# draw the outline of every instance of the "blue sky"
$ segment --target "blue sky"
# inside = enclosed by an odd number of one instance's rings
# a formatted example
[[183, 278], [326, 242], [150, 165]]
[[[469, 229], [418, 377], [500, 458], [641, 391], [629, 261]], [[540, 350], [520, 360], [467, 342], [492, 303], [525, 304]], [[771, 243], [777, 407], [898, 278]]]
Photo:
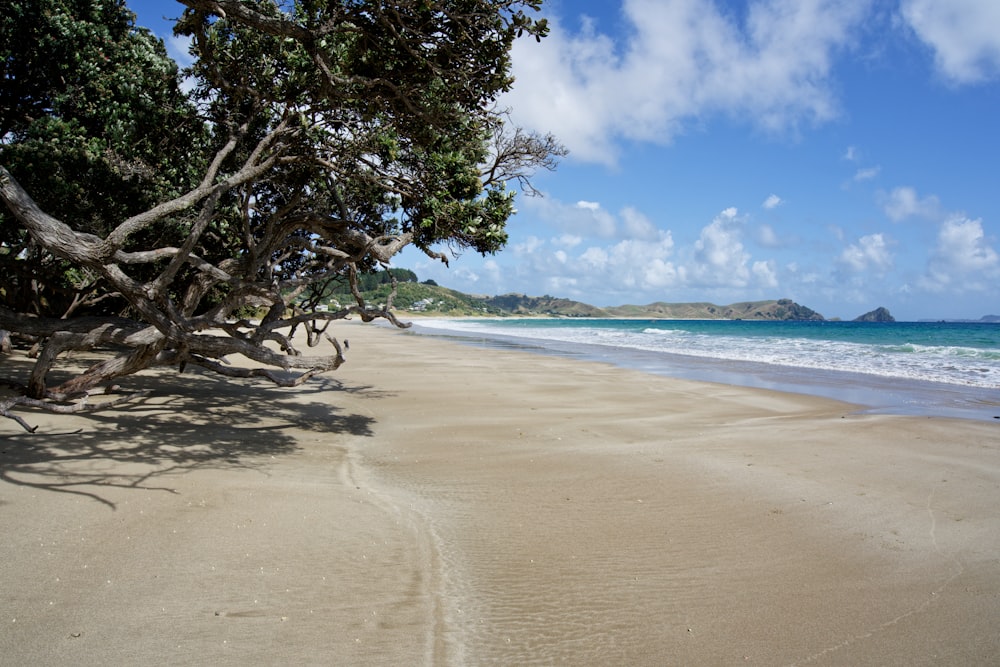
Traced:
[[[827, 316], [848, 319], [883, 305], [899, 319], [971, 318], [1000, 313], [1000, 21], [1000, 1], [983, 0], [548, 0], [542, 10], [553, 30], [540, 44], [526, 38], [514, 48], [515, 89], [503, 100], [519, 125], [556, 135], [571, 151], [555, 173], [541, 173], [533, 181], [544, 197], [518, 197], [518, 214], [509, 222], [510, 244], [501, 254], [484, 258], [467, 251], [446, 267], [408, 250], [393, 263], [446, 286], [475, 294], [521, 293], [566, 297], [601, 306], [658, 301], [712, 301], [718, 303], [788, 297]], [[140, 21], [169, 41], [169, 25], [158, 19], [181, 13], [179, 4], [166, 0], [131, 1]]]

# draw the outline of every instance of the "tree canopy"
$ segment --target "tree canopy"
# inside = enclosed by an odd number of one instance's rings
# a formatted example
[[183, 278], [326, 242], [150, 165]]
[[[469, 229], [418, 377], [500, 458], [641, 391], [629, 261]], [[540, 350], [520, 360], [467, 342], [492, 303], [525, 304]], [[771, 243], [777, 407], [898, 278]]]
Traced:
[[[180, 73], [159, 39], [141, 27], [121, 0], [14, 0], [0, 19], [0, 261], [0, 338], [30, 345], [36, 358], [29, 381], [0, 403], [0, 413], [29, 426], [11, 410], [22, 404], [70, 412], [114, 404], [131, 396], [95, 403], [87, 399], [117, 378], [154, 366], [194, 364], [226, 376], [259, 377], [290, 387], [344, 363], [343, 349], [326, 331], [330, 321], [355, 315], [366, 321], [382, 317], [401, 327], [389, 302], [377, 308], [365, 303], [357, 288], [357, 275], [388, 266], [390, 259], [407, 245], [446, 262], [441, 245], [488, 254], [504, 248], [515, 188], [532, 193], [529, 177], [538, 168], [552, 169], [565, 151], [555, 139], [514, 128], [496, 100], [511, 87], [510, 48], [519, 36], [543, 38], [548, 26], [537, 15], [542, 0], [179, 0], [176, 34], [190, 38], [194, 65]], [[46, 381], [50, 370], [65, 351], [100, 349], [100, 360], [55, 387]], [[321, 293], [335, 280], [349, 283], [356, 302], [336, 312], [312, 310], [307, 295]], [[302, 354], [290, 339], [297, 326], [308, 331], [308, 345], [329, 344], [323, 354]], [[223, 361], [235, 353], [251, 359], [257, 367], [233, 368]]]

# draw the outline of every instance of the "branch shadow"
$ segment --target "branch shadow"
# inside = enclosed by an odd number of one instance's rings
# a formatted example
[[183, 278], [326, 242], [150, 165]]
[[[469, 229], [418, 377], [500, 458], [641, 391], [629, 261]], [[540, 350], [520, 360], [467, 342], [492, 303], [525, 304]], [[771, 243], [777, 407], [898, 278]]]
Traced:
[[[366, 386], [347, 386], [332, 378], [316, 378], [296, 388], [281, 388], [258, 381], [235, 381], [195, 370], [182, 375], [171, 369], [157, 369], [128, 378], [128, 390], [151, 390], [149, 397], [102, 412], [57, 415], [31, 410], [21, 411], [25, 419], [44, 419], [47, 427], [31, 434], [20, 430], [0, 434], [0, 482], [86, 498], [116, 510], [116, 504], [109, 496], [112, 488], [176, 493], [168, 479], [199, 469], [240, 469], [261, 471], [269, 458], [299, 451], [302, 431], [320, 436], [320, 445], [342, 446], [345, 439], [373, 436], [374, 417], [338, 408], [336, 395], [375, 399], [384, 394]], [[13, 366], [5, 362], [4, 372], [9, 375]]]

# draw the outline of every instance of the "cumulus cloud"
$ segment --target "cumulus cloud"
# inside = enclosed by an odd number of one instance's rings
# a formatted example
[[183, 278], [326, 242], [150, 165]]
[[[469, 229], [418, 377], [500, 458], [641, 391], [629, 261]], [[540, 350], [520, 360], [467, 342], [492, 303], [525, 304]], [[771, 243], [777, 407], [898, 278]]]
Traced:
[[[496, 293], [513, 290], [535, 293], [539, 290], [600, 305], [643, 299], [651, 301], [702, 288], [721, 291], [735, 288], [774, 291], [779, 285], [779, 276], [787, 270], [771, 259], [752, 257], [742, 241], [748, 218], [733, 207], [723, 210], [701, 229], [697, 239], [678, 247], [669, 229], [658, 229], [641, 211], [626, 207], [613, 219], [618, 232], [613, 238], [567, 232], [550, 234], [536, 232], [524, 236], [497, 260], [491, 259], [474, 270], [460, 268], [450, 274], [449, 280], [468, 282], [467, 289]], [[546, 210], [592, 214], [604, 210], [600, 205], [582, 206], [551, 201]]]
[[850, 245], [843, 250], [838, 260], [839, 264], [850, 273], [860, 273], [872, 270], [878, 273], [883, 273], [892, 268], [893, 260], [889, 242], [882, 233], [871, 234], [860, 238], [857, 243]]
[[777, 272], [773, 261], [754, 261], [752, 268], [752, 273], [754, 277], [754, 282], [759, 286], [766, 288], [776, 288], [778, 284]]
[[525, 198], [522, 206], [545, 224], [554, 226], [560, 233], [555, 235], [560, 244], [570, 246], [582, 244], [584, 238], [596, 237], [608, 239], [620, 238], [653, 241], [659, 240], [660, 229], [646, 215], [634, 207], [626, 206], [616, 214], [609, 211], [598, 202], [582, 200], [570, 205], [552, 197]]
[[1000, 15], [1000, 3], [990, 0], [902, 0], [900, 8], [901, 16], [914, 32], [934, 53], [935, 64], [941, 74], [953, 83], [960, 84], [976, 83], [997, 78], [1000, 74]]
[[915, 189], [911, 187], [897, 187], [882, 198], [883, 211], [891, 220], [898, 222], [911, 217], [919, 217], [927, 219], [937, 218], [940, 214], [940, 203], [937, 197], [930, 195], [923, 198], [919, 197]]
[[1000, 277], [1000, 254], [988, 243], [980, 219], [971, 220], [961, 216], [954, 216], [944, 222], [940, 228], [936, 246], [928, 264], [927, 270], [919, 285], [932, 292], [952, 291], [957, 292], [974, 292], [994, 289]]
[[517, 122], [536, 130], [555, 131], [577, 160], [613, 163], [617, 156], [614, 142], [620, 139], [668, 143], [691, 119], [708, 112], [750, 117], [756, 126], [779, 132], [806, 122], [823, 122], [836, 116], [839, 107], [827, 83], [835, 53], [849, 43], [868, 6], [867, 0], [752, 0], [742, 21], [713, 3], [696, 0], [625, 0], [621, 11], [628, 43], [617, 43], [590, 20], [574, 33], [570, 17], [551, 17], [552, 34], [540, 43], [520, 39], [512, 50], [516, 85], [504, 102], [512, 107]]
[[571, 234], [563, 234], [552, 241], [557, 244], [563, 247], [572, 248], [581, 244], [583, 240], [580, 236]]
[[769, 210], [776, 208], [785, 202], [778, 196], [774, 194], [770, 194], [765, 200], [762, 204], [762, 207]]
[[748, 285], [750, 274], [747, 264], [750, 258], [742, 243], [742, 223], [735, 208], [728, 208], [723, 211], [708, 225], [703, 228], [698, 240], [694, 244], [694, 265], [692, 269], [692, 276], [698, 285], [713, 287], [742, 287]]
[[545, 244], [544, 240], [532, 235], [525, 238], [525, 240], [514, 245], [512, 249], [515, 254], [522, 255], [530, 255], [535, 253], [539, 248]]
[[674, 243], [670, 232], [659, 231], [655, 241], [632, 239], [625, 239], [606, 247], [591, 246], [559, 268], [559, 276], [564, 282], [571, 280], [579, 293], [593, 292], [644, 290], [657, 289], [676, 285], [683, 277], [684, 272], [669, 259], [673, 253]]
[[643, 213], [632, 207], [626, 207], [621, 211], [621, 215], [623, 226], [623, 233], [627, 238], [643, 240], [653, 240], [658, 238], [659, 230]]
[[618, 231], [618, 224], [613, 214], [602, 207], [601, 203], [581, 200], [572, 205], [551, 197], [526, 197], [521, 200], [521, 208], [532, 213], [534, 217], [564, 233], [583, 237], [596, 236], [610, 238], [615, 236]]
[[454, 274], [455, 278], [461, 281], [471, 283], [473, 284], [478, 282], [480, 278], [479, 274], [471, 269], [466, 267], [461, 267], [454, 270]]
[[521, 275], [554, 294], [594, 302], [597, 295], [634, 294], [676, 286], [684, 281], [685, 271], [673, 261], [674, 241], [670, 231], [658, 229], [642, 212], [626, 206], [618, 215], [611, 215], [595, 202], [580, 202], [568, 205], [551, 199], [544, 208], [545, 213], [564, 214], [584, 223], [596, 214], [609, 217], [615, 230], [612, 239], [598, 234], [566, 232], [548, 237], [530, 236], [513, 246], [507, 256], [517, 259], [505, 278], [509, 281]]
[[486, 259], [482, 265], [482, 270], [486, 275], [487, 280], [495, 284], [499, 282], [502, 276], [501, 268], [495, 259]]

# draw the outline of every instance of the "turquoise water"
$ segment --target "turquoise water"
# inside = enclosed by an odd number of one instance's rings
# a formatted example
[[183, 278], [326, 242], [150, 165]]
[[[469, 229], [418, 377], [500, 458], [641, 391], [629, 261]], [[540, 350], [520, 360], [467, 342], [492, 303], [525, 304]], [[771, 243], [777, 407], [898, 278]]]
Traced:
[[587, 357], [652, 372], [689, 378], [818, 394], [858, 403], [882, 411], [984, 418], [1000, 415], [1000, 324], [928, 322], [878, 323], [834, 322], [787, 322], [712, 320], [508, 319], [420, 320], [416, 331], [453, 336], [487, 345], [513, 345], [541, 352]]

